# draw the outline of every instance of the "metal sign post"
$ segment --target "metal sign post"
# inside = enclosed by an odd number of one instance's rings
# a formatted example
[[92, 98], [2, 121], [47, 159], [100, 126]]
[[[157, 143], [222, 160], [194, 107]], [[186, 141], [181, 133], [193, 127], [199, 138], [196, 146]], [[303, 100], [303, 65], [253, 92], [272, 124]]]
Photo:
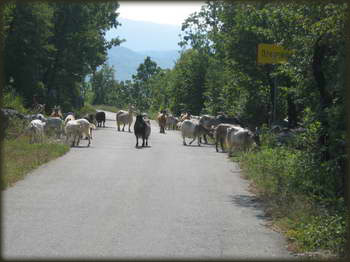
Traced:
[[276, 120], [277, 102], [277, 79], [275, 76], [274, 81], [274, 94], [273, 109], [273, 117], [272, 122], [273, 124]]
[[[260, 64], [276, 64], [287, 63], [287, 61], [288, 57], [295, 51], [285, 49], [281, 46], [272, 44], [258, 44], [257, 51], [257, 63]], [[274, 80], [273, 95], [274, 97], [272, 102], [273, 104], [272, 119], [272, 123], [276, 121], [277, 103], [277, 79], [275, 76]]]

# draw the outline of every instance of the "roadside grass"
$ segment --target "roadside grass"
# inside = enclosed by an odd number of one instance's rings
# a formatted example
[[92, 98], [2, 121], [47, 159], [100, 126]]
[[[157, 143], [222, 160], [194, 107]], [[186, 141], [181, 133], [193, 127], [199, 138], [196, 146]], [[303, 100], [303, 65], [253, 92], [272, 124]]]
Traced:
[[[49, 137], [45, 137], [44, 142], [39, 144], [29, 144], [29, 138], [26, 132], [29, 122], [29, 121], [16, 118], [12, 118], [8, 123], [5, 129], [0, 122], [1, 134], [1, 154], [2, 158], [1, 169], [1, 191], [11, 186], [18, 181], [23, 179], [30, 171], [45, 163], [62, 155], [69, 151], [70, 147], [61, 141]], [[30, 112], [23, 105], [23, 101], [18, 95], [11, 93], [6, 93], [4, 96], [4, 106], [16, 109], [20, 112], [25, 114]], [[88, 107], [83, 110], [92, 110]]]
[[116, 113], [121, 109], [116, 108], [118, 107], [107, 105], [92, 105], [93, 108], [96, 109], [107, 111]]
[[260, 150], [256, 150], [246, 153], [241, 153], [233, 157], [232, 160], [240, 163], [240, 166], [243, 171], [243, 176], [251, 181], [251, 188], [264, 203], [266, 215], [272, 218], [273, 222], [273, 226], [285, 235], [289, 241], [289, 247], [291, 251], [298, 253], [311, 254], [315, 258], [324, 258], [341, 257], [345, 254], [346, 232], [345, 206], [342, 198], [328, 198], [324, 196], [317, 196], [318, 185], [312, 181], [310, 173], [302, 165], [307, 157], [304, 152], [282, 147], [272, 148], [264, 146]]
[[3, 160], [3, 167], [1, 181], [1, 191], [11, 186], [16, 182], [23, 179], [30, 171], [51, 160], [63, 155], [69, 150], [69, 146], [63, 143], [58, 143], [54, 141], [49, 139], [45, 139], [44, 143], [40, 144], [29, 144], [29, 138], [26, 136], [21, 136], [15, 139], [5, 139], [3, 142]]

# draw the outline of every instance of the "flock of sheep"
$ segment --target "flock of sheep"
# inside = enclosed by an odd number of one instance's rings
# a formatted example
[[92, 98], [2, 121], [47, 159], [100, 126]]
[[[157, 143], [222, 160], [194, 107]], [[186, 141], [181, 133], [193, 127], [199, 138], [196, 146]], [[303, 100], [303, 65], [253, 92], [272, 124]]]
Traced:
[[[183, 139], [183, 145], [186, 145], [186, 138], [192, 138], [192, 140], [188, 143], [191, 144], [197, 139], [199, 147], [203, 137], [204, 143], [208, 143], [207, 136], [209, 136], [215, 139], [216, 149], [217, 153], [219, 151], [218, 144], [220, 144], [222, 151], [225, 151], [224, 144], [228, 145], [228, 152], [230, 156], [234, 150], [246, 150], [258, 143], [258, 139], [257, 135], [242, 126], [242, 123], [236, 118], [224, 115], [212, 116], [208, 115], [198, 116], [193, 116], [188, 113], [184, 113], [179, 117], [175, 117], [165, 111], [162, 111], [158, 114], [157, 119], [160, 129], [160, 133], [165, 133], [165, 129], [181, 130], [181, 134]], [[140, 146], [137, 140], [142, 139], [142, 147], [148, 146], [148, 141], [151, 131], [151, 124], [146, 114], [137, 114], [134, 126], [134, 131], [136, 138], [136, 147]], [[116, 113], [116, 120], [118, 131], [120, 131], [121, 125], [123, 125], [122, 132], [128, 125], [128, 131], [131, 132], [131, 126], [133, 122], [133, 107], [129, 105], [128, 111], [121, 110]]]
[[[219, 144], [222, 151], [226, 151], [224, 145], [227, 145], [227, 150], [230, 156], [234, 150], [246, 150], [250, 148], [258, 142], [258, 137], [251, 131], [243, 127], [242, 123], [236, 118], [227, 116], [223, 114], [216, 116], [205, 115], [201, 116], [193, 116], [188, 113], [182, 113], [180, 117], [175, 117], [165, 111], [162, 111], [158, 114], [157, 119], [160, 129], [160, 133], [165, 133], [166, 129], [180, 130], [183, 141], [183, 145], [187, 146], [186, 139], [191, 137], [190, 146], [196, 139], [199, 147], [203, 139], [206, 144], [208, 143], [207, 136], [215, 140], [216, 151], [219, 152]], [[66, 142], [70, 142], [72, 146], [78, 146], [82, 136], [89, 140], [87, 146], [90, 146], [92, 135], [92, 130], [100, 126], [105, 126], [106, 117], [105, 112], [98, 112], [95, 114], [89, 114], [80, 119], [75, 119], [74, 114], [70, 112], [64, 118], [59, 110], [55, 109], [51, 116], [47, 118], [40, 114], [36, 115], [29, 125], [28, 130], [31, 135], [30, 142], [42, 142], [44, 135], [45, 129], [53, 129], [59, 139], [63, 132], [66, 136]], [[151, 133], [151, 123], [146, 114], [137, 114], [133, 128], [136, 139], [136, 147], [139, 147], [139, 139], [142, 139], [142, 147], [148, 146], [148, 139]], [[119, 110], [116, 114], [117, 131], [125, 131], [126, 125], [130, 133], [135, 109], [130, 104], [127, 110]]]
[[26, 130], [29, 134], [30, 138], [30, 143], [43, 142], [44, 137], [45, 133], [54, 132], [59, 140], [64, 133], [66, 136], [66, 142], [70, 142], [72, 146], [78, 146], [81, 138], [85, 137], [88, 141], [88, 146], [90, 146], [92, 137], [92, 130], [97, 128], [93, 122], [95, 118], [98, 126], [105, 126], [105, 121], [106, 117], [104, 112], [97, 112], [96, 115], [91, 114], [87, 114], [84, 118], [79, 119], [75, 119], [74, 113], [70, 112], [64, 117], [58, 108], [55, 108], [50, 117], [46, 117], [41, 114], [36, 114], [31, 116], [31, 121], [28, 126]]
[[181, 130], [181, 133], [184, 145], [186, 146], [186, 138], [193, 138], [188, 144], [192, 144], [197, 138], [198, 146], [202, 143], [202, 138], [204, 139], [204, 143], [208, 144], [207, 136], [209, 136], [215, 140], [216, 150], [218, 153], [218, 144], [220, 144], [222, 151], [225, 151], [224, 144], [228, 145], [228, 152], [231, 156], [234, 150], [246, 150], [252, 147], [253, 145], [258, 144], [258, 136], [249, 130], [243, 127], [242, 123], [236, 118], [227, 116], [223, 114], [216, 116], [207, 115], [197, 116], [193, 116], [187, 112], [181, 114], [179, 118], [167, 114], [164, 110], [158, 114], [158, 118], [157, 118], [160, 128], [160, 132], [163, 133], [166, 128], [171, 129], [176, 129]]

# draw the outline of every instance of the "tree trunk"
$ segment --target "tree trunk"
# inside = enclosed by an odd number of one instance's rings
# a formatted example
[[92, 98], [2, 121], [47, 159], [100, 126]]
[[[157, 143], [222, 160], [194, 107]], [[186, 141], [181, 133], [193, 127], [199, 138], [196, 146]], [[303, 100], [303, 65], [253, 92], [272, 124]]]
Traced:
[[328, 48], [328, 46], [324, 43], [319, 43], [323, 37], [322, 35], [316, 42], [314, 48], [313, 61], [312, 65], [313, 73], [320, 95], [320, 113], [319, 118], [321, 125], [321, 133], [318, 141], [321, 147], [326, 148], [322, 152], [322, 160], [327, 162], [330, 158], [329, 145], [329, 123], [327, 119], [327, 115], [325, 111], [331, 104], [331, 97], [329, 93], [326, 89], [326, 80], [324, 74], [322, 70], [322, 62]]
[[270, 88], [270, 102], [267, 104], [268, 116], [269, 121], [268, 122], [269, 126], [271, 126], [274, 120], [273, 121], [274, 103], [274, 97], [275, 91], [274, 93], [275, 83], [271, 77], [272, 67], [272, 65], [266, 65], [267, 70], [266, 75]]
[[293, 102], [292, 95], [290, 94], [287, 95], [288, 114], [288, 127], [291, 128], [295, 128], [297, 125], [297, 113], [295, 103]]

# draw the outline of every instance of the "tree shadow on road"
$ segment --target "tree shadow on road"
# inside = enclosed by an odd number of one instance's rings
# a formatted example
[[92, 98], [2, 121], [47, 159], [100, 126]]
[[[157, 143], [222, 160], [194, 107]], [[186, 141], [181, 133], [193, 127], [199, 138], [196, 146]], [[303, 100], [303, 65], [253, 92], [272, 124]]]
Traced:
[[262, 212], [260, 214], [256, 215], [257, 218], [265, 220], [271, 220], [271, 218], [265, 214], [264, 206], [262, 202], [256, 196], [248, 195], [230, 195], [230, 202], [235, 205], [243, 207], [257, 210]]

